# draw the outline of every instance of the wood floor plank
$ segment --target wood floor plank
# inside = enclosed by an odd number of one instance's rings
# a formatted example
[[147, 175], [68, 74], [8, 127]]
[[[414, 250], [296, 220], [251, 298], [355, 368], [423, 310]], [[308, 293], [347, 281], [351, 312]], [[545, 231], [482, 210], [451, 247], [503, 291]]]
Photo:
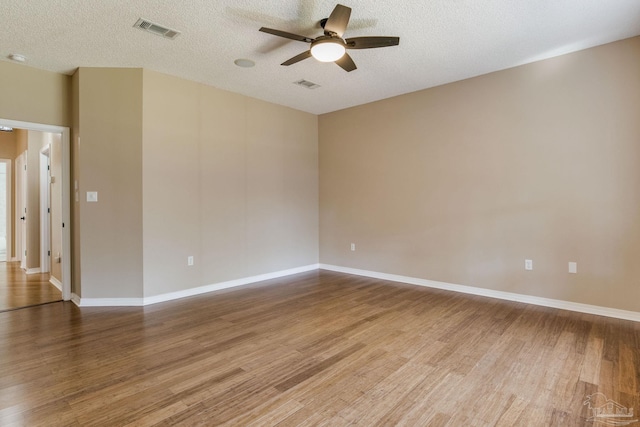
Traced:
[[624, 406], [640, 411], [640, 324], [632, 322], [484, 298], [320, 270], [228, 290], [140, 308], [81, 308], [62, 302], [0, 313], [0, 425], [58, 426], [247, 425], [314, 426], [369, 425], [508, 426], [585, 425], [588, 416], [585, 397], [599, 391]]
[[20, 262], [0, 262], [0, 311], [14, 310], [19, 308], [54, 302], [63, 300], [61, 291], [49, 282], [50, 277], [49, 273], [26, 274], [24, 270], [20, 268]]

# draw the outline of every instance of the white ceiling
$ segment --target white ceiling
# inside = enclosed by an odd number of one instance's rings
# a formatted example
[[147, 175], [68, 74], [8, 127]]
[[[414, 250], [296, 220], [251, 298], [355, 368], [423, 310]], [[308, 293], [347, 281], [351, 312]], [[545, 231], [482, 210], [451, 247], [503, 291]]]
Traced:
[[[316, 114], [324, 113], [491, 72], [634, 36], [640, 35], [640, 0], [398, 0], [394, 1], [340, 0], [342, 4], [352, 8], [351, 21], [344, 37], [379, 35], [400, 37], [400, 46], [349, 52], [359, 68], [349, 74], [333, 63], [321, 63], [311, 58], [288, 67], [278, 64], [308, 49], [308, 44], [280, 38], [257, 31], [262, 25], [315, 38], [322, 33], [317, 21], [328, 16], [336, 4], [335, 0], [102, 0], [3, 0], [0, 9], [0, 58], [5, 61], [10, 53], [25, 54], [29, 66], [69, 74], [79, 67], [143, 67]], [[179, 31], [181, 35], [173, 41], [132, 28], [140, 16]], [[233, 60], [246, 57], [256, 62], [255, 68], [238, 68]], [[302, 78], [322, 86], [311, 90], [291, 84]]]

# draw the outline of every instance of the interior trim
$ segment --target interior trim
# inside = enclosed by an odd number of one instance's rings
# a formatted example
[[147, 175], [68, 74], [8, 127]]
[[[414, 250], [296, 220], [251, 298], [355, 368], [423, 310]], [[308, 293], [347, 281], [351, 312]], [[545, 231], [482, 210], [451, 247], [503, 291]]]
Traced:
[[62, 283], [56, 278], [52, 276], [51, 275], [49, 282], [53, 285], [59, 290], [62, 291]]
[[451, 291], [529, 304], [553, 308], [614, 318], [633, 321], [640, 322], [640, 312], [630, 311], [586, 304], [514, 293], [469, 286], [448, 283], [404, 276], [338, 266], [325, 264], [320, 264], [319, 268], [332, 271], [403, 283]]
[[286, 276], [320, 269], [415, 285], [444, 290], [535, 305], [632, 321], [640, 322], [640, 312], [630, 311], [567, 301], [468, 286], [411, 277], [351, 268], [326, 264], [314, 264], [306, 266], [238, 279], [144, 298], [81, 298], [72, 293], [72, 300], [78, 307], [138, 306], [144, 306], [178, 299], [245, 285]]
[[72, 298], [73, 302], [80, 307], [130, 306], [144, 306], [178, 299], [225, 289], [242, 286], [262, 281], [315, 270], [319, 269], [319, 264], [312, 264], [306, 266], [253, 276], [203, 286], [154, 296], [139, 298], [81, 298], [74, 294], [76, 298]]

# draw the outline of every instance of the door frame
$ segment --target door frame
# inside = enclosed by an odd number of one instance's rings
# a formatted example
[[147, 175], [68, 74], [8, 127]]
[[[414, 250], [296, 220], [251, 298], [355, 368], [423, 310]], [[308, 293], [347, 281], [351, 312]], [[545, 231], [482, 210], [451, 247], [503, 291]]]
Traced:
[[62, 213], [62, 296], [63, 300], [67, 301], [71, 299], [71, 220], [70, 222], [71, 200], [71, 171], [70, 154], [71, 150], [70, 141], [70, 129], [67, 127], [4, 119], [0, 118], [0, 125], [21, 129], [44, 132], [56, 133], [61, 135], [62, 155]]

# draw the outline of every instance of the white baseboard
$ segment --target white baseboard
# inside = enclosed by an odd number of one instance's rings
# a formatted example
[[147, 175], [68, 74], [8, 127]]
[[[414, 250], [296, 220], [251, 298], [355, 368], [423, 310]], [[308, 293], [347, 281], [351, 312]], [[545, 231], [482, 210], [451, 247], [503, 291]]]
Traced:
[[38, 268], [27, 268], [25, 271], [27, 275], [33, 274], [37, 274], [41, 273], [41, 271], [40, 267], [36, 267]]
[[80, 307], [134, 307], [143, 306], [144, 298], [79, 298], [79, 301], [77, 302], [72, 298], [73, 302]]
[[81, 303], [81, 299], [77, 294], [73, 293], [71, 295], [71, 300], [76, 306], [80, 306]]
[[514, 293], [448, 283], [404, 276], [357, 269], [332, 265], [320, 264], [318, 268], [332, 271], [403, 283], [451, 291], [511, 301], [584, 313], [640, 322], [640, 312], [630, 311], [586, 304]]
[[306, 266], [285, 270], [253, 276], [194, 288], [144, 298], [143, 305], [148, 305], [206, 293], [245, 285], [267, 280], [273, 279], [319, 269], [319, 263]]
[[130, 306], [144, 306], [173, 300], [196, 295], [250, 284], [258, 282], [282, 277], [309, 271], [317, 270], [320, 264], [313, 264], [296, 268], [269, 273], [203, 286], [159, 295], [141, 298], [80, 298], [73, 294], [72, 301], [80, 307]]
[[52, 276], [50, 276], [50, 278], [49, 282], [62, 292], [62, 283], [56, 278]]

